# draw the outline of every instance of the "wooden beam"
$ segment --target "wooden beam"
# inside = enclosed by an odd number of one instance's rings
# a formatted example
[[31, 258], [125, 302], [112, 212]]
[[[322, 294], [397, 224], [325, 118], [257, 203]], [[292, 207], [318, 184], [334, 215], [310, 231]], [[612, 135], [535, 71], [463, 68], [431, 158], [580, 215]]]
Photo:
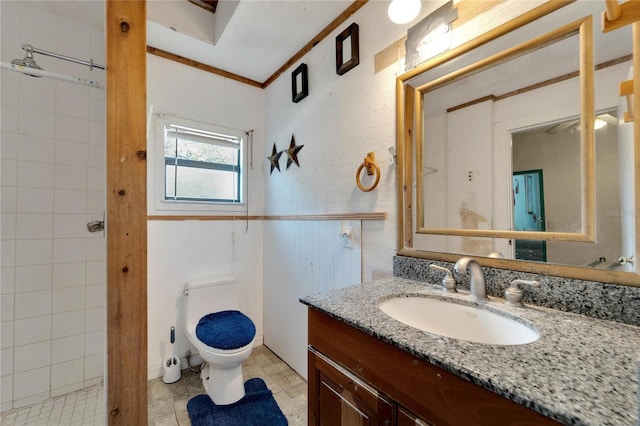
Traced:
[[147, 412], [147, 286], [146, 161], [146, 3], [142, 1], [125, 1], [107, 0], [106, 5], [107, 77], [106, 97], [107, 101], [107, 280], [107, 419], [109, 425], [146, 425], [148, 421]]
[[151, 54], [170, 60], [205, 71], [227, 78], [259, 88], [263, 88], [263, 84], [254, 80], [229, 72], [200, 62], [177, 55], [151, 46], [147, 46], [146, 51]]
[[282, 74], [310, 51], [314, 47], [322, 41], [339, 26], [343, 24], [347, 19], [367, 3], [368, 0], [356, 0], [310, 41], [285, 63], [263, 83], [263, 88], [267, 87], [277, 79]]

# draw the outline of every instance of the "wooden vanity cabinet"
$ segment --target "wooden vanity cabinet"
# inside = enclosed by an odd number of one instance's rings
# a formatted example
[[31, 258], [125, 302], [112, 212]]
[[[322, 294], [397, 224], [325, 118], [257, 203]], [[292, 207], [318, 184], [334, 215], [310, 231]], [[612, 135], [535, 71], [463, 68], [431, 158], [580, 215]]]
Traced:
[[484, 425], [491, 426], [520, 425], [557, 425], [560, 424], [542, 415], [450, 373], [316, 310], [309, 307], [308, 312], [309, 339], [308, 364], [308, 424], [321, 426], [356, 425], [427, 425], [431, 426], [452, 425]]

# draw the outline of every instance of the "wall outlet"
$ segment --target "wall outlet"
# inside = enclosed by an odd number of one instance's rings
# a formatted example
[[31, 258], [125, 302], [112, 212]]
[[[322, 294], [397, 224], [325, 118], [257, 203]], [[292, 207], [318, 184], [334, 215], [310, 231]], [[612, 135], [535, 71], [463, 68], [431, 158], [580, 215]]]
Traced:
[[340, 235], [340, 236], [342, 240], [342, 247], [345, 248], [353, 248], [353, 233], [352, 226], [346, 226], [344, 230]]

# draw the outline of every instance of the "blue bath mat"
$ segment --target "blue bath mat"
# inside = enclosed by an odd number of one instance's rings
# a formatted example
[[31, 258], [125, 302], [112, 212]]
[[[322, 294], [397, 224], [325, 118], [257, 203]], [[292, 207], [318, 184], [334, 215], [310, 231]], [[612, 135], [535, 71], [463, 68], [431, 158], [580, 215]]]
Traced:
[[189, 400], [187, 404], [187, 409], [193, 426], [287, 426], [288, 422], [263, 380], [258, 377], [245, 381], [245, 396], [236, 403], [228, 405], [215, 405], [207, 394], [198, 395]]

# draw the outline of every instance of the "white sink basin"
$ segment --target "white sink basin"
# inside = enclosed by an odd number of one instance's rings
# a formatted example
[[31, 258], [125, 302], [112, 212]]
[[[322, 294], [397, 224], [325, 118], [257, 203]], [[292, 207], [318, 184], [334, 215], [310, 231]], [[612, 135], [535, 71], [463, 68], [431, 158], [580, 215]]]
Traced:
[[397, 297], [384, 300], [379, 303], [379, 308], [387, 315], [405, 324], [427, 332], [447, 337], [480, 343], [498, 345], [519, 345], [534, 342], [539, 338], [538, 332], [518, 321], [500, 315], [482, 308], [455, 303], [445, 300], [426, 297], [413, 296], [411, 297]]

